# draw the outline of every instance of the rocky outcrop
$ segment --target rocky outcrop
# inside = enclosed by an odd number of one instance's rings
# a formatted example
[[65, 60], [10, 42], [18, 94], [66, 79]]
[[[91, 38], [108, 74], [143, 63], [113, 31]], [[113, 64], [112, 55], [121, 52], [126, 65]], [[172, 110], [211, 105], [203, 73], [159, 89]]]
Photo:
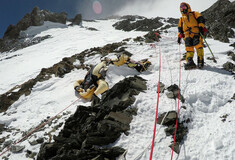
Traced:
[[233, 61], [235, 61], [235, 53], [233, 51], [229, 51], [227, 54], [229, 56], [230, 56]]
[[[174, 111], [169, 111], [167, 114], [166, 112], [160, 115], [159, 115], [157, 124], [161, 124], [163, 125], [168, 127], [164, 130], [167, 136], [172, 136], [174, 139], [174, 136], [176, 124], [177, 113]], [[180, 150], [180, 144], [183, 140], [185, 136], [186, 136], [188, 132], [188, 128], [184, 126], [184, 122], [181, 122], [180, 124], [179, 120], [177, 126], [176, 138], [175, 142], [174, 151], [179, 154]], [[168, 147], [172, 148], [173, 143]], [[189, 120], [186, 121], [189, 122]]]
[[168, 98], [173, 99], [177, 99], [179, 96], [181, 101], [183, 104], [185, 101], [184, 97], [180, 94], [180, 97], [179, 94], [179, 89], [178, 85], [174, 84], [174, 85], [169, 86], [167, 89], [168, 92], [166, 94]]
[[145, 42], [146, 43], [154, 43], [155, 41], [159, 42], [160, 37], [161, 38], [159, 34], [160, 34], [159, 31], [152, 31], [148, 32], [145, 36], [144, 34]]
[[64, 126], [59, 135], [54, 137], [55, 143], [44, 143], [41, 147], [38, 156], [37, 160], [73, 159], [80, 160], [86, 160], [90, 159], [97, 160], [104, 159], [111, 160], [115, 160], [120, 154], [124, 153], [125, 149], [118, 147], [114, 147], [106, 146], [115, 142], [119, 138], [122, 133], [128, 135], [128, 131], [130, 128], [129, 124], [130, 124], [133, 115], [136, 115], [136, 109], [132, 108], [128, 108], [135, 100], [134, 96], [147, 89], [145, 80], [139, 77], [135, 76], [123, 80], [114, 85], [114, 87], [109, 90], [103, 95], [100, 103], [94, 107], [90, 107], [78, 106], [77, 110], [74, 115], [69, 118], [66, 122]]
[[234, 31], [230, 28], [235, 28], [235, 2], [231, 2], [228, 0], [219, 0], [209, 8], [203, 12], [202, 13], [206, 20], [206, 24], [209, 30], [209, 35], [207, 36], [210, 36], [217, 40], [219, 40], [223, 42], [229, 42], [229, 39], [227, 38], [231, 38], [234, 37]]
[[0, 40], [0, 52], [6, 52], [10, 51], [11, 52], [30, 46], [37, 44], [44, 40], [51, 38], [51, 36], [49, 35], [45, 35], [47, 36], [39, 37], [24, 39], [10, 39]]
[[115, 29], [127, 31], [133, 31], [131, 30], [142, 31], [152, 31], [157, 29], [164, 25], [163, 24], [163, 23], [159, 21], [164, 18], [162, 18], [158, 17], [153, 19], [149, 19], [142, 17], [125, 16], [125, 17], [120, 18], [125, 20], [123, 20], [118, 22], [113, 25], [114, 28], [115, 26]]
[[235, 72], [235, 64], [234, 64], [231, 62], [225, 62], [227, 63], [223, 64], [223, 69], [230, 72]]
[[[30, 94], [33, 87], [37, 82], [41, 82], [50, 79], [52, 75], [54, 75], [58, 77], [62, 77], [66, 74], [70, 72], [75, 68], [80, 69], [80, 68], [85, 69], [89, 69], [89, 66], [85, 66], [84, 63], [84, 57], [86, 56], [88, 57], [96, 54], [100, 54], [103, 56], [107, 55], [109, 53], [115, 52], [119, 52], [117, 49], [121, 46], [125, 44], [121, 42], [119, 43], [108, 44], [103, 47], [99, 47], [91, 48], [90, 50], [86, 50], [80, 53], [74, 55], [70, 57], [64, 58], [59, 63], [55, 64], [51, 67], [47, 68], [43, 68], [40, 73], [36, 77], [36, 78], [31, 79], [24, 83], [20, 85], [18, 85], [14, 87], [7, 92], [1, 95], [0, 96], [0, 112], [3, 112], [7, 110], [10, 105], [11, 105], [20, 98], [20, 96], [24, 95], [26, 96]], [[77, 66], [73, 64], [76, 60], [80, 61], [81, 65]], [[18, 89], [17, 93], [13, 90]]]
[[32, 11], [31, 13], [27, 13], [15, 26], [11, 25], [9, 25], [2, 39], [0, 39], [0, 52], [5, 52], [14, 51], [20, 49], [39, 43], [44, 40], [50, 38], [50, 36], [49, 35], [42, 37], [32, 38], [34, 37], [26, 37], [30, 39], [21, 39], [20, 36], [21, 31], [25, 31], [28, 27], [33, 26], [39, 26], [43, 25], [45, 21], [47, 21], [65, 24], [67, 19], [67, 14], [63, 12], [61, 13], [53, 13], [45, 10], [41, 10], [37, 7], [35, 7]]
[[23, 31], [27, 29], [28, 27], [33, 26], [40, 26], [44, 24], [44, 21], [48, 21], [65, 24], [67, 19], [67, 14], [63, 12], [61, 13], [53, 13], [45, 10], [41, 10], [37, 7], [35, 7], [29, 15], [29, 13], [24, 16], [16, 25], [17, 26], [10, 25], [5, 33], [3, 38], [13, 39], [17, 39], [19, 37], [20, 31]]
[[70, 25], [81, 25], [82, 19], [82, 15], [81, 14], [77, 14], [73, 20], [72, 18], [72, 24]]

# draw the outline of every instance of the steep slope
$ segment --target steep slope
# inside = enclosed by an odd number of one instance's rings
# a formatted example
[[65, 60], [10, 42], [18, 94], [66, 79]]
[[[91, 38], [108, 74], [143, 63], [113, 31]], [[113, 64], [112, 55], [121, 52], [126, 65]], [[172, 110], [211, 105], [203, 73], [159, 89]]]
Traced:
[[[110, 65], [106, 79], [111, 88], [119, 81], [131, 76], [137, 75], [147, 80], [147, 90], [135, 96], [135, 102], [128, 107], [138, 109], [137, 115], [133, 117], [130, 127], [129, 135], [122, 134], [116, 142], [109, 145], [113, 147], [118, 146], [127, 150], [126, 159], [130, 160], [138, 158], [144, 160], [149, 159], [150, 145], [152, 139], [156, 105], [159, 64], [158, 63], [160, 50], [162, 54], [162, 60], [161, 81], [165, 84], [166, 88], [174, 84], [178, 85], [178, 81], [180, 54], [183, 54], [184, 47], [181, 44], [180, 49], [176, 42], [177, 27], [167, 28], [167, 32], [161, 33], [162, 37], [160, 42], [155, 42], [156, 48], [151, 48], [150, 44], [143, 41], [135, 41], [134, 37], [138, 36], [142, 36], [147, 33], [134, 31], [130, 32], [116, 31], [111, 27], [118, 20], [103, 20], [94, 22], [86, 22], [82, 25], [89, 27], [97, 28], [100, 31], [88, 31], [84, 28], [76, 27], [71, 27], [63, 29], [53, 29], [42, 32], [40, 35], [53, 35], [52, 38], [45, 41], [40, 44], [11, 53], [13, 55], [22, 54], [22, 56], [4, 60], [0, 63], [2, 76], [1, 83], [5, 85], [4, 91], [31, 78], [38, 74], [41, 68], [48, 67], [57, 62], [65, 56], [69, 56], [95, 46], [101, 46], [107, 43], [120, 41], [125, 38], [130, 38], [122, 47], [133, 55], [131, 58], [137, 61], [147, 57], [152, 63], [148, 71], [141, 73], [126, 66], [117, 67]], [[233, 62], [227, 54], [228, 50], [234, 52], [233, 48], [227, 43], [222, 43], [212, 39], [207, 40], [214, 53], [218, 63], [216, 64], [207, 59], [204, 69], [187, 71], [182, 68], [181, 87], [181, 93], [185, 99], [184, 103], [180, 102], [180, 121], [189, 120], [184, 125], [188, 127], [188, 133], [184, 140], [180, 145], [180, 154], [174, 154], [174, 159], [178, 159], [182, 160], [189, 159], [197, 160], [216, 159], [234, 159], [235, 147], [234, 129], [235, 121], [234, 109], [235, 103], [234, 99], [235, 83], [233, 75], [229, 72], [222, 69], [223, 64], [228, 61]], [[22, 96], [4, 113], [0, 114], [0, 124], [4, 124], [6, 129], [0, 130], [0, 140], [1, 150], [13, 141], [17, 141], [30, 130], [62, 110], [78, 98], [73, 89], [73, 81], [84, 78], [87, 71], [83, 69], [75, 69], [61, 78], [53, 76], [49, 80], [37, 83], [31, 90], [31, 94]], [[38, 153], [41, 141], [48, 142], [54, 142], [53, 135], [58, 135], [63, 126], [66, 119], [73, 116], [78, 105], [89, 106], [91, 102], [81, 100], [68, 109], [63, 115], [56, 118], [55, 122], [51, 123], [40, 130], [18, 145], [26, 147], [19, 154], [8, 152], [4, 155], [11, 160], [22, 160], [26, 159], [26, 154]], [[166, 127], [161, 125], [157, 125], [157, 133], [154, 154], [154, 159], [170, 159], [171, 155], [171, 149], [169, 146], [172, 140], [172, 136], [166, 136], [164, 131]], [[167, 98], [167, 90], [160, 94], [159, 114], [177, 109], [176, 100]], [[99, 62], [101, 54], [93, 53], [95, 54], [85, 58], [84, 64], [88, 66]], [[205, 58], [210, 57], [209, 49], [205, 47]], [[112, 52], [107, 55], [112, 58], [116, 52]], [[26, 59], [31, 61], [35, 65], [27, 64]], [[17, 81], [13, 78], [17, 76], [22, 77]], [[82, 63], [79, 61], [75, 61], [77, 65]], [[21, 66], [22, 70], [16, 70]], [[9, 64], [17, 64], [13, 66]], [[12, 76], [8, 75], [12, 72]]]

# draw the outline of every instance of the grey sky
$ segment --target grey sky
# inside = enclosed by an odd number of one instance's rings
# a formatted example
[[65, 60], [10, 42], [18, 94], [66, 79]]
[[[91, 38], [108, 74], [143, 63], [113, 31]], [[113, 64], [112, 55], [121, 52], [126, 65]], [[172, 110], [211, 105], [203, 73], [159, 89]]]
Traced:
[[[159, 16], [164, 17], [172, 17], [177, 18], [181, 16], [179, 10], [179, 6], [182, 0], [0, 0], [0, 17], [1, 21], [0, 36], [1, 38], [6, 30], [7, 26], [11, 24], [15, 25], [26, 13], [30, 13], [34, 6], [39, 6], [40, 9], [45, 9], [49, 10], [53, 12], [61, 12], [63, 11], [67, 13], [69, 18], [74, 17], [77, 13], [81, 13], [84, 19], [95, 19], [107, 17], [113, 15], [140, 15], [148, 17], [155, 17]], [[192, 10], [200, 12], [205, 10], [218, 0], [184, 0], [191, 5]], [[96, 1], [100, 2], [102, 7], [102, 11], [100, 14], [96, 14], [93, 10], [92, 4]], [[229, 1], [235, 1], [231, 0]]]

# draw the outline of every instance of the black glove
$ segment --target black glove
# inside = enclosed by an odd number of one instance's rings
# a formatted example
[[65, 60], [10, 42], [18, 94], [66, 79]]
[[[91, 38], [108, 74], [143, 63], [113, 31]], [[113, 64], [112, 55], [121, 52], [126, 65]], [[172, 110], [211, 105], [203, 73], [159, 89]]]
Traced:
[[177, 41], [179, 45], [180, 43], [181, 45], [181, 38], [179, 36]]
[[203, 27], [199, 27], [199, 31], [203, 36], [204, 34], [204, 28]]

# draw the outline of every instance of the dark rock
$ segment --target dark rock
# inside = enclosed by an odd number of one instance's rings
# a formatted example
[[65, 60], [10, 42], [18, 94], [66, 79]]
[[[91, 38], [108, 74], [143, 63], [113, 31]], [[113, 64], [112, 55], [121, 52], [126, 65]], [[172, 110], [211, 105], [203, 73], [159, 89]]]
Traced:
[[227, 118], [229, 115], [230, 114], [226, 114], [220, 117], [222, 120], [220, 121], [225, 122]]
[[156, 41], [158, 42], [161, 37], [159, 36], [161, 35], [156, 35], [155, 32], [158, 34], [159, 34], [159, 31], [150, 31], [150, 32], [145, 35], [144, 34], [145, 40], [145, 42], [148, 43], [152, 43]]
[[13, 25], [9, 25], [5, 33], [4, 34], [3, 39], [0, 39], [0, 52], [6, 52], [13, 51], [24, 48], [31, 45], [39, 43], [43, 40], [50, 38], [50, 36], [39, 37], [35, 38], [31, 37], [23, 37], [26, 38], [31, 38], [28, 40], [24, 39], [24, 40], [21, 39], [20, 34], [21, 31], [25, 31], [28, 27], [33, 26], [40, 26], [44, 24], [44, 21], [50, 21], [52, 22], [66, 24], [67, 16], [67, 14], [63, 12], [61, 13], [55, 13], [44, 10], [41, 10], [37, 7], [35, 7], [30, 14], [28, 12], [15, 26]]
[[[173, 99], [174, 99], [178, 98], [179, 88], [175, 83], [174, 85], [172, 85], [167, 88], [168, 92], [167, 94], [166, 94], [168, 98]], [[183, 104], [185, 101], [184, 97], [180, 94], [180, 99]]]
[[[168, 114], [166, 113], [161, 114], [158, 118], [158, 122], [156, 123], [161, 124], [162, 122], [162, 125], [170, 126], [170, 125], [175, 123], [176, 121], [177, 113], [174, 111], [170, 111]], [[165, 117], [165, 119], [163, 118]], [[163, 120], [164, 119], [164, 122]]]
[[43, 138], [39, 138], [39, 139], [33, 141], [29, 141], [30, 145], [34, 146], [35, 145], [40, 144], [44, 142], [44, 139]]
[[227, 54], [229, 56], [230, 56], [233, 61], [235, 61], [235, 53], [233, 51], [229, 51]]
[[41, 12], [41, 10], [37, 7], [36, 7], [32, 10], [31, 17], [32, 25], [35, 26], [40, 26], [44, 24], [44, 17], [45, 19], [43, 12]]
[[38, 153], [27, 150], [26, 153], [26, 157], [29, 158], [34, 159], [37, 154]]
[[234, 43], [229, 46], [231, 46], [235, 48], [235, 41]]
[[4, 132], [5, 125], [4, 124], [0, 124], [0, 134], [1, 134], [3, 130]]
[[235, 92], [233, 96], [231, 99], [235, 100]]
[[31, 46], [39, 43], [47, 39], [51, 38], [50, 34], [45, 36], [41, 37], [32, 37], [25, 39], [5, 39], [1, 41], [0, 40], [1, 49], [0, 47], [0, 52], [6, 52], [10, 51], [11, 52]]
[[165, 87], [165, 83], [164, 85], [161, 81], [160, 84], [160, 91], [158, 92], [163, 93], [164, 93]]
[[6, 138], [4, 137], [2, 138], [0, 138], [0, 144], [4, 143]]
[[146, 19], [144, 18], [146, 17], [135, 15], [126, 15], [118, 18], [122, 19], [127, 20], [133, 21]]
[[234, 64], [230, 62], [225, 62], [227, 63], [223, 64], [223, 68], [227, 71], [231, 72], [235, 72], [235, 65]]
[[39, 143], [40, 144], [44, 142], [44, 138], [40, 138], [36, 140], [38, 144]]
[[172, 26], [173, 27], [177, 27], [178, 25], [179, 19], [171, 18], [169, 18], [166, 22], [170, 23]]
[[35, 145], [39, 144], [38, 143], [35, 139], [34, 141], [29, 141], [30, 145], [34, 146]]
[[122, 133], [126, 133], [130, 128], [129, 125], [132, 119], [133, 114], [136, 114], [136, 111], [132, 109], [127, 109], [127, 107], [134, 103], [134, 98], [133, 96], [146, 89], [146, 84], [145, 80], [137, 76], [133, 77], [127, 78], [119, 82], [104, 94], [102, 96], [100, 103], [96, 107], [92, 107], [78, 106], [77, 111], [66, 122], [64, 126], [59, 135], [54, 137], [55, 142], [50, 144], [46, 143], [41, 146], [38, 156], [38, 160], [72, 159], [84, 160], [91, 159], [111, 159], [113, 160], [121, 154], [125, 152], [125, 150], [119, 147], [108, 148], [103, 148], [104, 145], [108, 145], [115, 142], [119, 138]]
[[136, 42], [143, 42], [145, 39], [143, 37], [139, 36], [133, 39], [135, 43]]
[[164, 18], [162, 18], [158, 17], [153, 19], [149, 19], [145, 18], [138, 19], [134, 17], [123, 17], [124, 20], [121, 21], [114, 24], [113, 27], [115, 27], [115, 29], [127, 31], [135, 30], [138, 31], [152, 31], [157, 29], [164, 25], [163, 24], [163, 23], [159, 21]]
[[206, 20], [206, 26], [207, 24], [209, 31], [209, 35], [207, 36], [211, 36], [213, 37], [217, 40], [219, 40], [223, 42], [229, 42], [229, 39], [227, 38], [233, 38], [234, 36], [234, 32], [231, 28], [235, 28], [235, 2], [232, 2], [232, 3], [228, 0], [219, 0], [209, 8], [203, 12], [202, 13]]
[[[176, 124], [177, 112], [175, 111], [169, 111], [167, 114], [166, 112], [158, 116], [158, 122], [156, 123], [161, 124], [166, 126], [168, 127], [164, 130], [167, 136], [171, 136], [174, 137], [175, 130]], [[188, 132], [188, 128], [183, 125], [183, 121], [182, 123], [179, 123], [179, 119], [178, 121], [176, 135], [175, 145], [174, 147], [174, 151], [179, 154], [179, 146], [181, 142], [184, 138], [185, 134], [186, 136]], [[172, 143], [169, 147], [173, 148], [172, 147], [173, 144]]]
[[32, 10], [31, 14], [27, 14], [18, 22], [16, 26], [10, 25], [5, 33], [3, 38], [13, 39], [17, 39], [19, 37], [20, 31], [23, 31], [27, 29], [28, 27], [33, 26], [39, 26], [44, 24], [44, 21], [48, 21], [65, 24], [67, 19], [67, 14], [63, 12], [58, 14], [59, 13], [53, 13], [45, 10], [41, 10], [37, 7], [36, 7]]
[[97, 29], [92, 27], [88, 27], [87, 29], [91, 31], [99, 31]]
[[81, 25], [82, 19], [82, 15], [81, 14], [77, 14], [73, 20], [72, 21], [72, 25]]
[[9, 141], [5, 141], [3, 147], [4, 148], [8, 147], [14, 142], [11, 140], [7, 140]]
[[[175, 142], [174, 149], [174, 153], [175, 151], [178, 155], [180, 152], [180, 144], [177, 142]], [[173, 146], [173, 144], [172, 144], [168, 147], [172, 148]]]
[[20, 146], [15, 145], [11, 146], [11, 149], [10, 149], [12, 153], [18, 153], [22, 151], [25, 147], [26, 146]]

